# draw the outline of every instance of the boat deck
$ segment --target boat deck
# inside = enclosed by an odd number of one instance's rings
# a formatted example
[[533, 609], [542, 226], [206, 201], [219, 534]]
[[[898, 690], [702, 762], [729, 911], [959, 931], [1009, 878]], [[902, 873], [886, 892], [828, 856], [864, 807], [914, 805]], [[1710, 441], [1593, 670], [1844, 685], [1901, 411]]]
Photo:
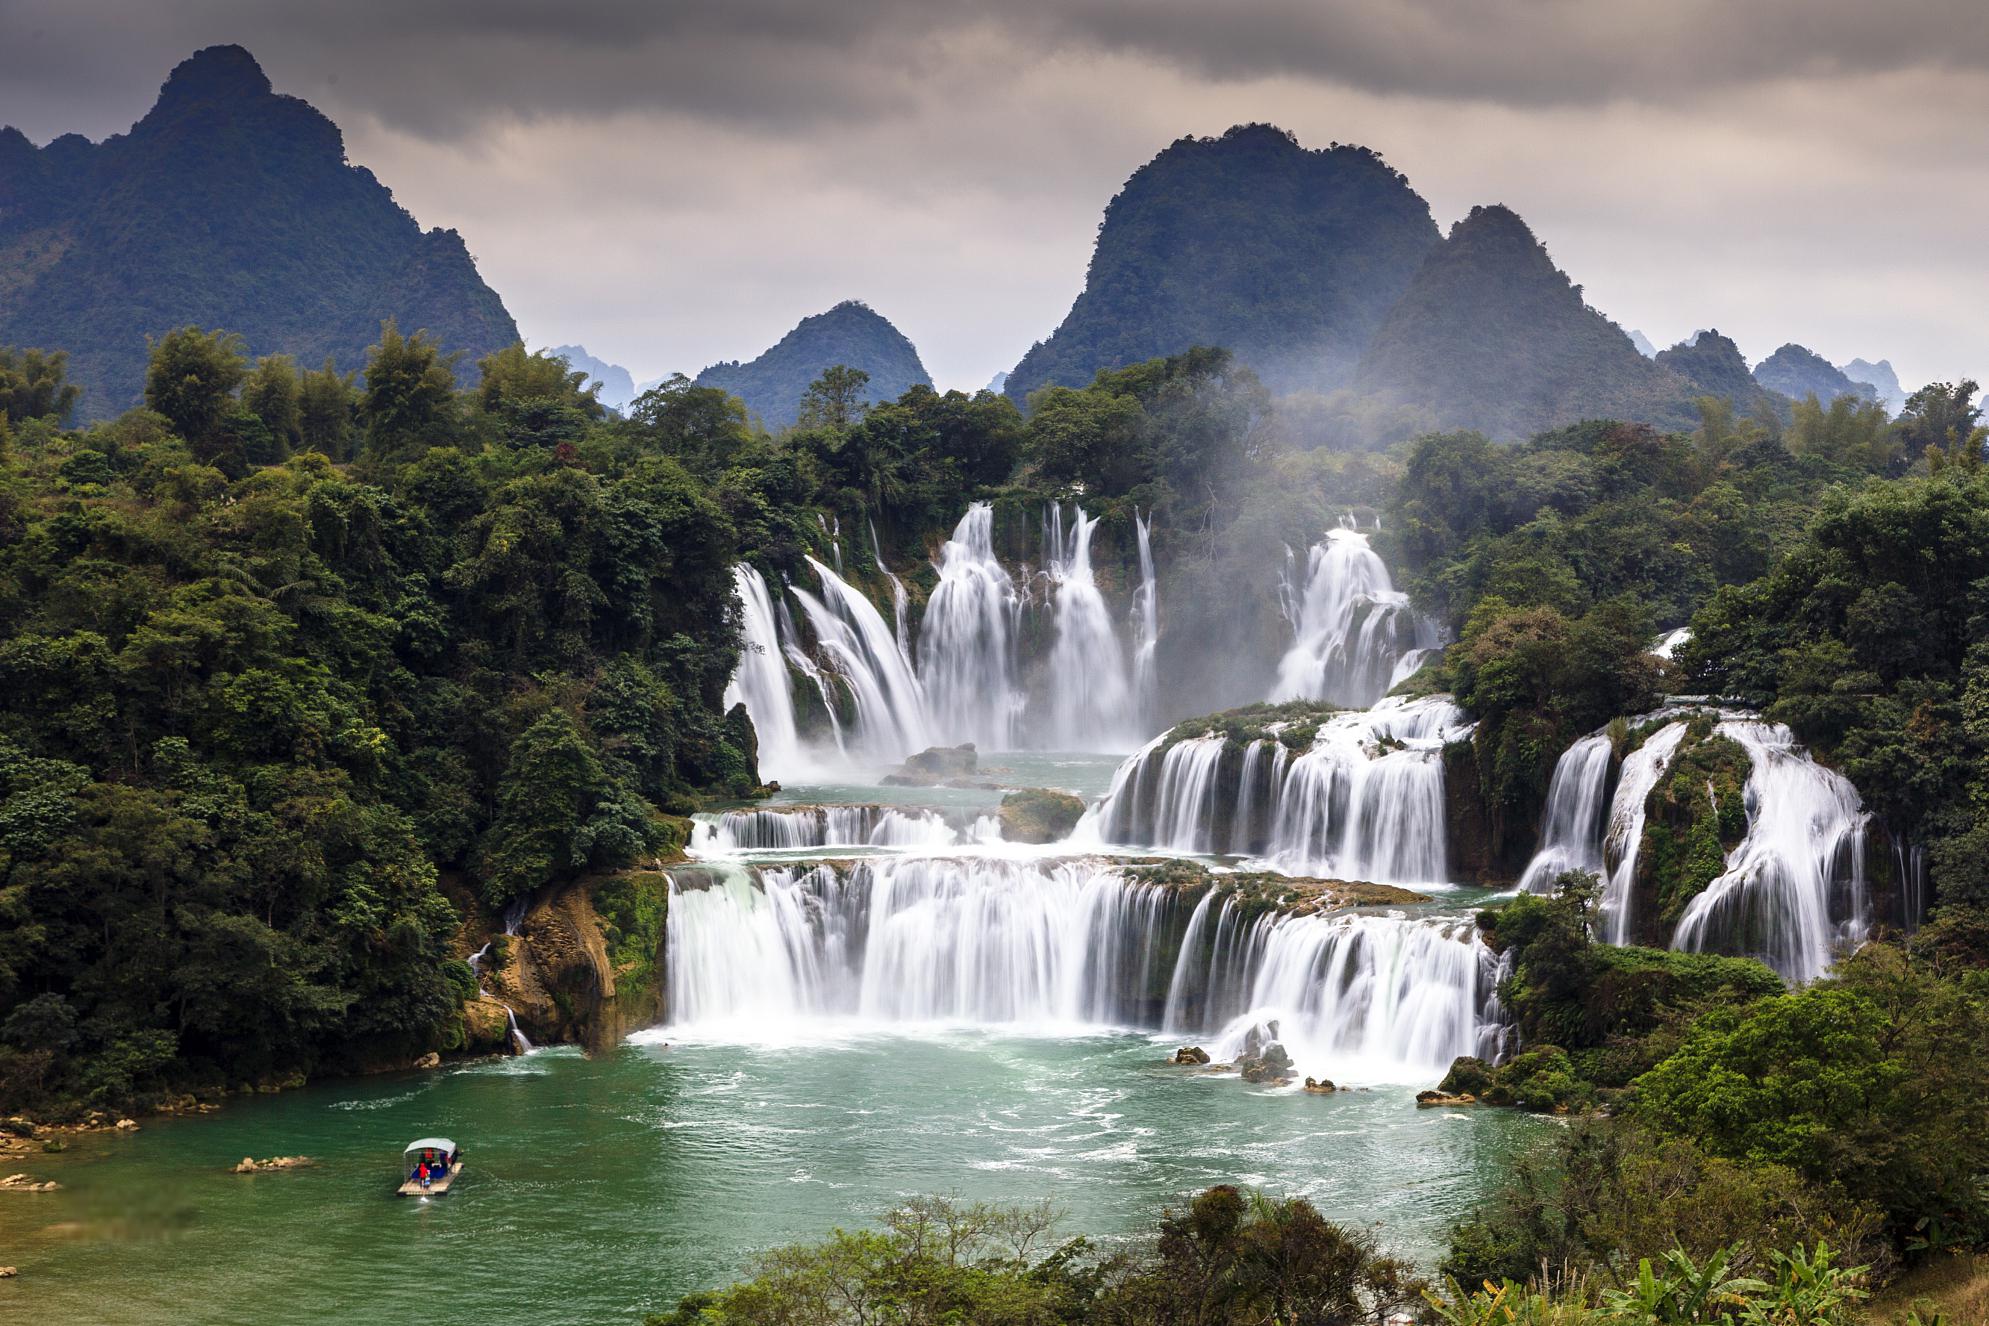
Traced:
[[463, 1162], [459, 1161], [451, 1165], [447, 1173], [438, 1178], [432, 1179], [428, 1187], [424, 1189], [418, 1181], [411, 1179], [405, 1180], [396, 1191], [399, 1196], [438, 1196], [447, 1192], [455, 1179], [462, 1172]]

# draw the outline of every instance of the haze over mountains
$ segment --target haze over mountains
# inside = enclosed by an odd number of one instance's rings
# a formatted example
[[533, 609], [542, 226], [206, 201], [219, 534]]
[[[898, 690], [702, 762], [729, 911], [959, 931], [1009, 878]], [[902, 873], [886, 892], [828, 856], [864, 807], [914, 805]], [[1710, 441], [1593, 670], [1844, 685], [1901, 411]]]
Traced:
[[[1106, 208], [1085, 283], [1061, 324], [990, 385], [1022, 405], [1042, 385], [1086, 385], [1097, 372], [1206, 344], [1227, 347], [1274, 392], [1344, 393], [1438, 426], [1515, 437], [1585, 417], [1614, 416], [1669, 427], [1689, 426], [1699, 394], [1731, 397], [1738, 413], [1788, 415], [1790, 397], [1855, 393], [1899, 409], [1905, 395], [1886, 361], [1834, 366], [1801, 345], [1787, 344], [1752, 368], [1732, 340], [1708, 333], [1662, 351], [1592, 307], [1523, 219], [1505, 206], [1479, 206], [1443, 236], [1422, 196], [1374, 151], [1344, 144], [1310, 150], [1278, 127], [1253, 123], [1212, 138], [1179, 138], [1136, 171]], [[129, 133], [95, 144], [71, 134], [38, 149], [16, 130], [0, 131], [0, 343], [68, 350], [84, 418], [112, 415], [140, 399], [148, 338], [187, 323], [240, 332], [251, 352], [357, 369], [389, 316], [461, 353], [458, 376], [472, 377], [475, 358], [519, 338], [517, 326], [454, 230], [423, 230], [369, 171], [347, 163], [339, 128], [303, 101], [276, 93], [248, 51], [223, 45], [202, 50], [173, 70], [154, 107]], [[886, 319], [858, 301], [807, 318], [756, 359], [710, 364], [695, 380], [734, 392], [771, 431], [794, 425], [806, 386], [835, 363], [864, 370], [872, 402], [931, 381], [915, 346]], [[649, 383], [571, 343], [555, 349], [600, 384], [602, 403], [622, 409]]]
[[358, 369], [387, 317], [407, 331], [426, 329], [470, 361], [519, 338], [517, 327], [498, 295], [480, 278], [463, 238], [453, 230], [423, 230], [369, 171], [347, 163], [340, 129], [301, 99], [277, 94], [253, 57], [239, 46], [215, 46], [198, 52], [173, 70], [152, 109], [127, 133], [94, 144], [72, 133], [38, 149], [16, 129], [0, 129], [0, 343], [68, 350], [84, 418], [117, 414], [140, 399], [149, 337], [189, 323], [239, 332], [253, 354], [289, 353], [310, 368], [329, 356], [340, 369]]

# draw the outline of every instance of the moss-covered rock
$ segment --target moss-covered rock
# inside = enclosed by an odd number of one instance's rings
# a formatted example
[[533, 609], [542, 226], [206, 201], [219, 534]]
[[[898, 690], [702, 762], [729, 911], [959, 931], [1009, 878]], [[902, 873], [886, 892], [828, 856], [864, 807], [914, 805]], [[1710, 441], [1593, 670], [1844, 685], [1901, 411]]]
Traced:
[[1638, 855], [1633, 915], [1641, 919], [1639, 938], [1664, 943], [1689, 903], [1726, 869], [1726, 857], [1746, 833], [1745, 789], [1751, 766], [1746, 750], [1735, 741], [1712, 732], [1710, 719], [1696, 719], [1647, 802], [1647, 820]]
[[1000, 804], [998, 815], [1003, 837], [1010, 842], [1041, 844], [1060, 841], [1068, 836], [1084, 813], [1085, 805], [1081, 798], [1066, 792], [1050, 789], [1022, 789], [1007, 793]]

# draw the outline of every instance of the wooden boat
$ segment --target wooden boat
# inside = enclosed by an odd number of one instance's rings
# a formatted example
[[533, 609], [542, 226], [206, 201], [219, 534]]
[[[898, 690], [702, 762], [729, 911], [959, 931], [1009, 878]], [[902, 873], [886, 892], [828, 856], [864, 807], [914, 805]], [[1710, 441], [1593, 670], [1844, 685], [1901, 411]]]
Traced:
[[[396, 1191], [397, 1195], [417, 1197], [439, 1196], [447, 1192], [463, 1170], [463, 1154], [451, 1139], [432, 1137], [417, 1140], [404, 1149], [401, 1171], [403, 1179]], [[429, 1173], [425, 1184], [420, 1176], [423, 1164], [428, 1166]]]

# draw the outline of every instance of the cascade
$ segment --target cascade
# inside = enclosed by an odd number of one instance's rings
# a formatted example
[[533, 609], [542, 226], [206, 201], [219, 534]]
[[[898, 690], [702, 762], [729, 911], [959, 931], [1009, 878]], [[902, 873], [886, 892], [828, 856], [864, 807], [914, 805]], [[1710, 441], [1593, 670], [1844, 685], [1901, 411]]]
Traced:
[[692, 853], [705, 856], [730, 852], [842, 847], [944, 848], [956, 845], [965, 838], [978, 841], [981, 830], [971, 828], [966, 836], [935, 811], [877, 805], [836, 805], [752, 808], [696, 817], [689, 848]]
[[[1251, 1026], [1277, 1019], [1286, 1045], [1311, 1068], [1390, 1080], [1425, 1078], [1489, 1043], [1484, 1017], [1497, 962], [1467, 924], [1381, 916], [1255, 914], [1208, 889], [1190, 910], [1183, 895], [1164, 886], [1130, 881], [1115, 867], [1096, 861], [1025, 862], [997, 859], [877, 858], [834, 867], [731, 869], [673, 880], [668, 918], [670, 1022], [676, 1034], [711, 1030], [765, 1038], [792, 1034], [797, 1023], [825, 1020], [858, 1025], [944, 1023], [1138, 1027], [1200, 1038], [1233, 1055]], [[1179, 957], [1164, 960], [1179, 935]]]
[[1173, 740], [1165, 733], [1121, 764], [1109, 792], [1073, 830], [1072, 842], [1265, 856], [1282, 871], [1377, 882], [1439, 883], [1447, 878], [1441, 747], [1470, 731], [1464, 715], [1447, 697], [1385, 698], [1372, 709], [1335, 714], [1320, 724], [1311, 747], [1293, 756], [1272, 738], [1249, 744], [1238, 759], [1224, 760], [1231, 744], [1215, 733]]
[[722, 698], [726, 709], [743, 702], [757, 734], [760, 770], [762, 778], [793, 778], [802, 771], [803, 761], [787, 667], [773, 607], [764, 578], [750, 566], [740, 562], [733, 567], [734, 587], [742, 606], [743, 644], [740, 660]]
[[1158, 712], [1157, 648], [1159, 628], [1157, 582], [1150, 538], [1150, 516], [1142, 517], [1135, 513], [1135, 522], [1141, 582], [1133, 607], [1134, 636], [1133, 675], [1134, 709], [1138, 725], [1143, 730], [1149, 730]]
[[1122, 750], [1137, 742], [1138, 701], [1125, 656], [1091, 566], [1090, 545], [1098, 521], [1074, 506], [1067, 536], [1060, 508], [1053, 505], [1045, 515], [1046, 572], [1054, 588], [1054, 641], [1048, 667], [1050, 730], [1033, 735], [1046, 745], [1079, 750]]
[[915, 656], [908, 635], [908, 598], [906, 589], [901, 579], [888, 568], [883, 557], [874, 521], [867, 522], [875, 563], [891, 584], [893, 592], [894, 635], [899, 650], [909, 660]]
[[1015, 680], [1014, 631], [1020, 601], [1010, 577], [995, 557], [992, 545], [992, 506], [984, 501], [971, 504], [943, 548], [935, 568], [939, 579], [927, 602], [920, 633], [918, 664], [927, 699], [934, 739], [945, 744], [972, 742], [984, 750], [1011, 750], [1021, 699]]
[[1357, 708], [1371, 705], [1440, 643], [1433, 625], [1412, 610], [1407, 595], [1394, 590], [1384, 562], [1370, 549], [1366, 535], [1349, 528], [1334, 529], [1310, 550], [1302, 587], [1294, 555], [1288, 547], [1280, 589], [1281, 606], [1294, 634], [1294, 643], [1281, 660], [1270, 700], [1314, 699]]
[[811, 557], [806, 560], [820, 578], [824, 595], [820, 599], [795, 586], [790, 590], [808, 618], [829, 668], [849, 689], [855, 708], [855, 724], [849, 739], [859, 752], [874, 759], [899, 759], [932, 745], [927, 728], [923, 692], [907, 657], [900, 651], [892, 632], [870, 601], [824, 564]]
[[1637, 858], [1644, 832], [1648, 800], [1686, 733], [1686, 723], [1673, 722], [1648, 735], [1641, 746], [1624, 759], [1618, 786], [1610, 806], [1607, 835], [1601, 854], [1607, 870], [1600, 906], [1606, 939], [1613, 944], [1627, 944], [1633, 932], [1633, 889]]
[[1864, 869], [1867, 816], [1854, 786], [1840, 774], [1816, 764], [1784, 725], [1731, 718], [1718, 724], [1716, 731], [1743, 746], [1752, 766], [1745, 790], [1747, 834], [1726, 860], [1726, 870], [1689, 903], [1674, 932], [1673, 947], [1683, 950], [1734, 953], [1757, 957], [1793, 982], [1811, 982], [1826, 973], [1839, 946], [1853, 947], [1866, 937], [1870, 917]]
[[1226, 897], [1210, 923], [1199, 905], [1196, 916], [1210, 932], [1205, 965], [1190, 959], [1204, 950], [1183, 940], [1183, 963], [1169, 992], [1167, 1031], [1184, 1037], [1219, 1028], [1209, 1052], [1220, 1060], [1237, 1057], [1253, 1031], [1276, 1023], [1277, 1035], [1298, 1062], [1363, 1077], [1440, 1076], [1458, 1055], [1482, 1053], [1497, 1040], [1495, 1024], [1487, 1016], [1497, 981], [1498, 960], [1467, 923], [1368, 915], [1308, 916], [1262, 915], [1251, 921]]
[[1596, 733], [1575, 742], [1558, 760], [1551, 780], [1540, 835], [1540, 847], [1523, 872], [1519, 885], [1521, 892], [1550, 893], [1556, 880], [1567, 871], [1582, 871], [1600, 876], [1603, 872], [1602, 846], [1609, 776], [1613, 759], [1613, 746], [1606, 733]]

